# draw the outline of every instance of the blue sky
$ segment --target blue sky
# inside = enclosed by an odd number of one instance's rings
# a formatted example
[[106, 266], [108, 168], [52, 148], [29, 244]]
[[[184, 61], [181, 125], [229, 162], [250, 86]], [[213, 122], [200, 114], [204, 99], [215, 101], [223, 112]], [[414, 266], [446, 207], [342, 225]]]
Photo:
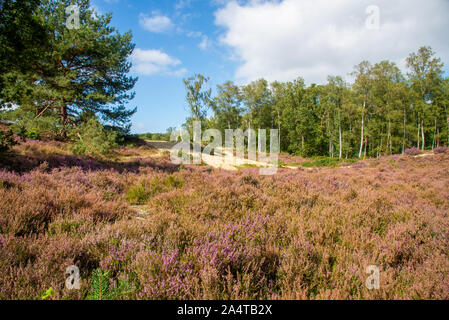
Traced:
[[263, 77], [270, 81], [289, 81], [301, 76], [309, 83], [324, 83], [328, 75], [340, 75], [351, 81], [348, 75], [354, 65], [364, 60], [374, 63], [384, 60], [394, 61], [405, 72], [405, 58], [421, 46], [430, 45], [445, 64], [446, 75], [449, 64], [449, 44], [446, 33], [449, 28], [449, 1], [445, 0], [282, 0], [183, 0], [170, 1], [136, 0], [94, 0], [90, 3], [100, 13], [113, 12], [112, 24], [121, 32], [132, 31], [136, 49], [131, 59], [134, 65], [132, 73], [140, 78], [134, 89], [136, 96], [129, 106], [138, 108], [136, 115], [132, 118], [133, 132], [165, 132], [166, 128], [180, 126], [188, 115], [183, 79], [198, 72], [211, 78], [209, 84], [213, 89], [218, 84], [230, 80], [243, 84]]
[[[133, 70], [139, 79], [134, 89], [136, 96], [130, 106], [138, 106], [138, 111], [132, 120], [134, 132], [165, 132], [168, 127], [176, 127], [182, 124], [188, 115], [187, 107], [185, 103], [185, 91], [182, 79], [196, 73], [200, 73], [211, 77], [210, 86], [214, 88], [217, 84], [233, 78], [233, 70], [236, 64], [213, 40], [217, 35], [217, 29], [214, 23], [214, 12], [218, 7], [206, 1], [180, 1], [176, 2], [164, 1], [98, 0], [91, 2], [95, 9], [101, 13], [112, 11], [113, 15], [112, 25], [116, 27], [121, 33], [131, 29], [133, 36], [133, 40], [136, 44], [136, 48], [143, 50], [156, 50], [167, 55], [176, 62], [168, 66], [165, 70], [140, 72]], [[165, 20], [157, 17], [166, 17], [171, 21], [168, 25]]]

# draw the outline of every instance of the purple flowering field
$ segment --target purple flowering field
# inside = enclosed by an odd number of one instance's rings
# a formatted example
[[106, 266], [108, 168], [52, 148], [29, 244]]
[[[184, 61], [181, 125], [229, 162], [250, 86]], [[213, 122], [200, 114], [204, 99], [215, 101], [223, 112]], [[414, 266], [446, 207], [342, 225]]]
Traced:
[[[260, 176], [256, 168], [228, 171], [202, 166], [174, 166], [167, 156], [139, 158], [140, 149], [122, 151], [137, 156], [129, 161], [98, 160], [65, 154], [63, 144], [29, 141], [13, 148], [20, 156], [2, 159], [0, 173], [0, 299], [40, 299], [50, 286], [54, 291], [49, 299], [85, 299], [90, 291], [93, 271], [99, 269], [108, 273], [111, 289], [126, 283], [127, 290], [123, 290], [115, 299], [449, 299], [449, 154], [442, 152], [423, 157], [405, 155], [364, 160], [345, 167], [301, 169], [281, 168], [274, 176]], [[71, 291], [65, 286], [66, 268], [75, 264], [80, 270], [81, 288]], [[369, 275], [364, 271], [368, 265], [377, 265], [380, 271], [380, 289], [370, 291], [364, 283]], [[290, 157], [283, 155], [284, 163]]]

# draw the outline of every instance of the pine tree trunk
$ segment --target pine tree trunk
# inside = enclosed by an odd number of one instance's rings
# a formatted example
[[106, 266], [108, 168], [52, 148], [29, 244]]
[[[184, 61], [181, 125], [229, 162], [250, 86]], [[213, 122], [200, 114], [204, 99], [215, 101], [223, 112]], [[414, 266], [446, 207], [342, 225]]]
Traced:
[[61, 135], [64, 140], [67, 138], [67, 133], [65, 127], [65, 126], [67, 122], [67, 107], [63, 105], [63, 106], [60, 107], [60, 111], [61, 121], [62, 126]]

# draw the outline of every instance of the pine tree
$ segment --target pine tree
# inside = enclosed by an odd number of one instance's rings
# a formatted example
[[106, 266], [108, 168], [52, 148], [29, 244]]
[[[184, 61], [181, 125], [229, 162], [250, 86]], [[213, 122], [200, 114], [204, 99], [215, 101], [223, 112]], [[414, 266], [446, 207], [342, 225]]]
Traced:
[[[25, 88], [28, 94], [19, 96], [11, 96], [9, 101], [16, 103], [24, 110], [33, 112], [38, 117], [47, 114], [57, 114], [61, 125], [75, 124], [81, 113], [88, 111], [93, 112], [103, 120], [112, 124], [124, 127], [136, 109], [129, 110], [124, 106], [134, 97], [134, 93], [129, 92], [134, 86], [137, 79], [127, 75], [130, 69], [131, 65], [128, 59], [134, 48], [131, 32], [120, 35], [110, 24], [113, 15], [109, 14], [102, 16], [92, 11], [89, 0], [43, 0], [37, 10], [37, 18], [44, 22], [50, 40], [46, 49], [40, 55], [38, 61], [31, 61], [30, 69], [33, 71], [20, 79], [19, 85]], [[79, 6], [79, 29], [69, 29], [66, 23], [68, 16], [65, 11], [72, 4]]]

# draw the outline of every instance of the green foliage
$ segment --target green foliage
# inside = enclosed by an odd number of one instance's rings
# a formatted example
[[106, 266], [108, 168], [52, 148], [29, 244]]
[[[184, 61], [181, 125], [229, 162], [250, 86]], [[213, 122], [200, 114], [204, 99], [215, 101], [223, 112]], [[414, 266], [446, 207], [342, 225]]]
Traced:
[[26, 93], [22, 89], [20, 82], [24, 75], [31, 76], [32, 72], [32, 66], [39, 61], [48, 43], [49, 38], [44, 24], [37, 14], [38, 8], [40, 4], [40, 0], [28, 0], [26, 1], [1, 1], [0, 12], [0, 99], [4, 101], [11, 101], [4, 97], [17, 98]]
[[7, 151], [8, 149], [17, 144], [18, 143], [14, 140], [13, 133], [11, 130], [5, 131], [0, 130], [0, 153], [3, 153]]
[[91, 288], [87, 297], [87, 300], [116, 300], [125, 298], [133, 289], [131, 285], [124, 279], [120, 279], [118, 285], [112, 288], [111, 287], [111, 278], [109, 272], [104, 272], [100, 269], [96, 269], [93, 273], [90, 280]]
[[275, 82], [270, 84], [263, 78], [244, 86], [236, 86], [231, 81], [217, 86], [217, 94], [215, 98], [206, 97], [214, 113], [212, 117], [206, 119], [204, 109], [197, 106], [205, 106], [203, 90], [204, 81], [191, 78], [186, 83], [188, 101], [192, 111], [184, 126], [190, 130], [193, 120], [201, 119], [202, 128], [233, 129], [268, 129], [275, 128], [279, 129], [281, 151], [285, 151], [305, 157], [326, 156], [339, 159], [372, 157], [402, 153], [407, 149], [414, 146], [421, 150], [431, 150], [443, 144], [449, 144], [449, 79], [444, 77], [444, 65], [430, 47], [422, 47], [415, 53], [411, 53], [407, 59], [408, 72], [405, 76], [394, 62], [382, 61], [373, 64], [367, 61], [363, 61], [354, 67], [352, 74], [355, 79], [352, 84], [346, 83], [341, 76], [329, 76], [327, 84], [306, 86], [302, 78], [287, 82]]
[[[132, 65], [128, 59], [134, 49], [131, 32], [120, 34], [110, 25], [112, 14], [102, 15], [93, 12], [89, 0], [43, 0], [41, 1], [8, 1], [0, 13], [8, 23], [4, 24], [2, 18], [0, 71], [0, 99], [9, 105], [16, 104], [22, 112], [30, 112], [36, 117], [46, 114], [55, 115], [62, 125], [72, 125], [79, 114], [85, 111], [92, 111], [106, 121], [125, 129], [131, 116], [137, 109], [128, 110], [124, 105], [134, 98], [134, 93], [130, 92], [138, 79], [127, 75]], [[69, 30], [66, 25], [66, 8], [71, 4], [79, 6], [80, 28]], [[61, 132], [64, 138], [67, 131], [63, 126]], [[37, 130], [25, 128], [39, 135]]]
[[55, 116], [47, 115], [36, 118], [33, 113], [29, 112], [23, 115], [16, 123], [12, 125], [12, 129], [14, 133], [23, 138], [28, 138], [33, 140], [48, 139], [55, 139], [61, 136], [62, 129], [63, 127], [60, 123], [59, 119]]
[[[336, 158], [320, 156], [318, 157], [314, 157], [309, 160], [309, 161], [301, 163], [301, 166], [309, 168], [314, 167], [336, 167], [340, 165], [343, 161], [343, 160]], [[353, 163], [357, 161], [357, 159], [345, 159], [344, 162], [346, 162]]]
[[206, 114], [211, 102], [211, 89], [204, 89], [205, 86], [210, 79], [200, 74], [195, 74], [194, 76], [183, 80], [186, 88], [186, 101], [189, 106], [191, 115], [195, 120], [199, 120], [205, 118]]
[[150, 181], [140, 181], [128, 189], [127, 200], [130, 204], [135, 205], [141, 205], [146, 204], [149, 198], [159, 193], [166, 192], [183, 186], [183, 181], [181, 177], [173, 175], [169, 175], [166, 179], [155, 178]]
[[217, 85], [218, 94], [213, 100], [212, 104], [212, 108], [214, 112], [214, 117], [213, 121], [218, 127], [222, 129], [226, 128], [229, 129], [233, 129], [238, 128], [241, 122], [242, 105], [242, 96], [240, 88], [232, 82], [228, 81], [222, 85]]
[[46, 292], [41, 295], [41, 299], [44, 300], [45, 300], [51, 296], [54, 292], [54, 290], [51, 286]]
[[77, 141], [72, 146], [72, 153], [79, 155], [89, 155], [94, 156], [110, 154], [112, 150], [118, 147], [117, 140], [118, 136], [117, 132], [110, 130], [106, 130], [104, 127], [96, 117], [91, 117], [90, 119], [80, 125], [79, 129], [75, 129], [72, 134]]
[[140, 182], [135, 185], [129, 188], [128, 192], [127, 197], [128, 202], [133, 205], [140, 205], [145, 204], [151, 193], [147, 187], [144, 182]]
[[138, 135], [140, 139], [159, 141], [170, 141], [170, 139], [171, 133], [144, 133], [146, 134], [142, 134]]

